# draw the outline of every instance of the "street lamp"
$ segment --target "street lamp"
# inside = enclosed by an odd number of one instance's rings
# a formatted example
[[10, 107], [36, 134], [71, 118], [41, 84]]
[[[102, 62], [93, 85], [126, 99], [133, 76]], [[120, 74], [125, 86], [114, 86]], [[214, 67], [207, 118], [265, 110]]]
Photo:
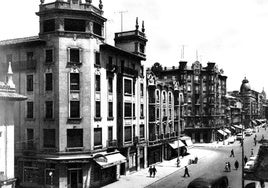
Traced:
[[180, 159], [179, 160], [180, 152], [179, 144], [180, 134], [181, 118], [181, 103], [183, 99], [183, 93], [180, 91], [182, 90], [181, 87], [180, 88], [177, 82], [174, 84], [174, 90], [176, 93], [176, 99], [178, 99], [178, 109], [177, 107], [178, 113], [178, 129], [177, 127], [178, 133], [177, 139], [178, 141], [178, 149], [177, 147], [178, 151], [177, 166], [178, 167], [179, 167], [179, 163]]

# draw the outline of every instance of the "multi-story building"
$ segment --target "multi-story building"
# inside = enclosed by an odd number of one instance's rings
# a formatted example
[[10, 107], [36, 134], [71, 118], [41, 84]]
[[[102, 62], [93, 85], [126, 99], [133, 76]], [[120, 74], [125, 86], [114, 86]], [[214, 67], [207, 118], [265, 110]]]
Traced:
[[145, 48], [147, 40], [144, 31], [144, 24], [140, 32], [137, 19], [136, 28], [132, 31], [115, 33], [115, 46], [105, 43], [104, 26], [106, 20], [103, 16], [103, 5], [101, 0], [98, 7], [93, 6], [90, 0], [84, 2], [76, 0], [71, 0], [67, 2], [58, 0], [47, 4], [42, 0], [37, 13], [40, 19], [40, 31], [38, 36], [0, 41], [0, 57], [1, 67], [6, 67], [6, 62], [12, 62], [14, 73], [14, 81], [17, 86], [18, 93], [28, 96], [27, 101], [19, 103], [16, 109], [15, 129], [16, 153], [16, 176], [20, 179], [20, 186], [31, 187], [43, 187], [47, 186], [62, 187], [98, 187], [118, 179], [120, 175], [146, 166], [146, 142], [147, 138], [145, 112], [146, 99], [145, 95], [146, 83], [144, 79], [142, 62], [145, 58]]
[[202, 67], [201, 63], [197, 61], [195, 62], [189, 68], [186, 61], [179, 62], [179, 67], [166, 68], [157, 63], [150, 69], [161, 79], [171, 79], [178, 82], [182, 90], [184, 101], [182, 117], [182, 129], [185, 134], [191, 137], [194, 142], [210, 142], [218, 139], [219, 129], [222, 129], [226, 121], [225, 110], [226, 112], [226, 106], [223, 100], [226, 93], [226, 81], [227, 77], [223, 74], [223, 70], [218, 70], [216, 63], [208, 62], [206, 67]]
[[6, 82], [0, 82], [0, 114], [1, 112], [0, 121], [0, 177], [0, 187], [5, 188], [11, 188], [15, 187], [16, 179], [14, 173], [14, 134], [14, 116], [17, 116], [14, 112], [14, 106], [16, 101], [26, 100], [26, 97], [18, 94], [15, 91], [15, 86], [13, 82], [13, 74], [10, 62], [9, 65], [7, 74], [0, 68], [1, 72], [0, 77], [1, 80], [5, 80], [4, 76], [8, 76]]

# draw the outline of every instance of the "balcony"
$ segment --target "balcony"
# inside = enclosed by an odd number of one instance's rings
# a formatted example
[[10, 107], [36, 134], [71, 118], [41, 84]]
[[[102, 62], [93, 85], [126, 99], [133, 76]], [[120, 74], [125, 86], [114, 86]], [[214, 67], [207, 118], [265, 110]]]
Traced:
[[118, 141], [116, 140], [107, 140], [107, 148], [117, 148], [118, 146]]
[[72, 152], [83, 151], [84, 149], [84, 147], [66, 147], [66, 152]]
[[122, 67], [122, 74], [131, 75], [135, 77], [138, 77], [138, 71], [131, 68], [126, 67]]

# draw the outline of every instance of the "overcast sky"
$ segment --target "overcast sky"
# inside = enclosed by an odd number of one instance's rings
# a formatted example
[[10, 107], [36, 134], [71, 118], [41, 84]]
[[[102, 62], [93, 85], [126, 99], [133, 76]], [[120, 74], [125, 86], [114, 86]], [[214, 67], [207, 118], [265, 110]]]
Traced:
[[[191, 65], [197, 58], [205, 67], [208, 61], [217, 63], [219, 68], [223, 69], [225, 74], [228, 76], [227, 85], [227, 90], [238, 90], [244, 77], [248, 78], [252, 89], [261, 92], [263, 87], [266, 91], [268, 87], [268, 69], [268, 0], [162, 0], [102, 0], [103, 4], [104, 16], [108, 19], [107, 24], [107, 41], [113, 45], [114, 32], [119, 32], [121, 29], [121, 15], [117, 12], [124, 11], [123, 18], [123, 30], [134, 30], [136, 17], [139, 18], [140, 27], [143, 19], [145, 23], [145, 31], [148, 41], [146, 49], [147, 59], [144, 66], [150, 66], [157, 61], [166, 67], [177, 66], [182, 56], [181, 51], [184, 44], [184, 59], [188, 61], [188, 65]], [[38, 10], [40, 2], [39, 0], [10, 0], [1, 2], [0, 11], [0, 40], [21, 37], [33, 36], [38, 34], [39, 20], [35, 14]], [[93, 4], [98, 6], [99, 0], [93, 0]], [[46, 0], [45, 3], [53, 1], [51, 0]]]

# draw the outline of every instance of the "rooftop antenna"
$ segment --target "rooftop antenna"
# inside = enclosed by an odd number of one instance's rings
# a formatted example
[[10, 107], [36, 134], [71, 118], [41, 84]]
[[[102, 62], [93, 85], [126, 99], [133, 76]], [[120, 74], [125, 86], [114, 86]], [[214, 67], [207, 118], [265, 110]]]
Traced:
[[184, 50], [186, 46], [187, 45], [182, 44], [184, 45], [181, 45], [181, 60], [184, 60], [184, 56], [185, 50]]
[[196, 61], [198, 61], [198, 50], [196, 50]]
[[123, 15], [129, 11], [119, 11], [114, 13], [119, 13], [121, 16], [121, 32], [123, 32]]

